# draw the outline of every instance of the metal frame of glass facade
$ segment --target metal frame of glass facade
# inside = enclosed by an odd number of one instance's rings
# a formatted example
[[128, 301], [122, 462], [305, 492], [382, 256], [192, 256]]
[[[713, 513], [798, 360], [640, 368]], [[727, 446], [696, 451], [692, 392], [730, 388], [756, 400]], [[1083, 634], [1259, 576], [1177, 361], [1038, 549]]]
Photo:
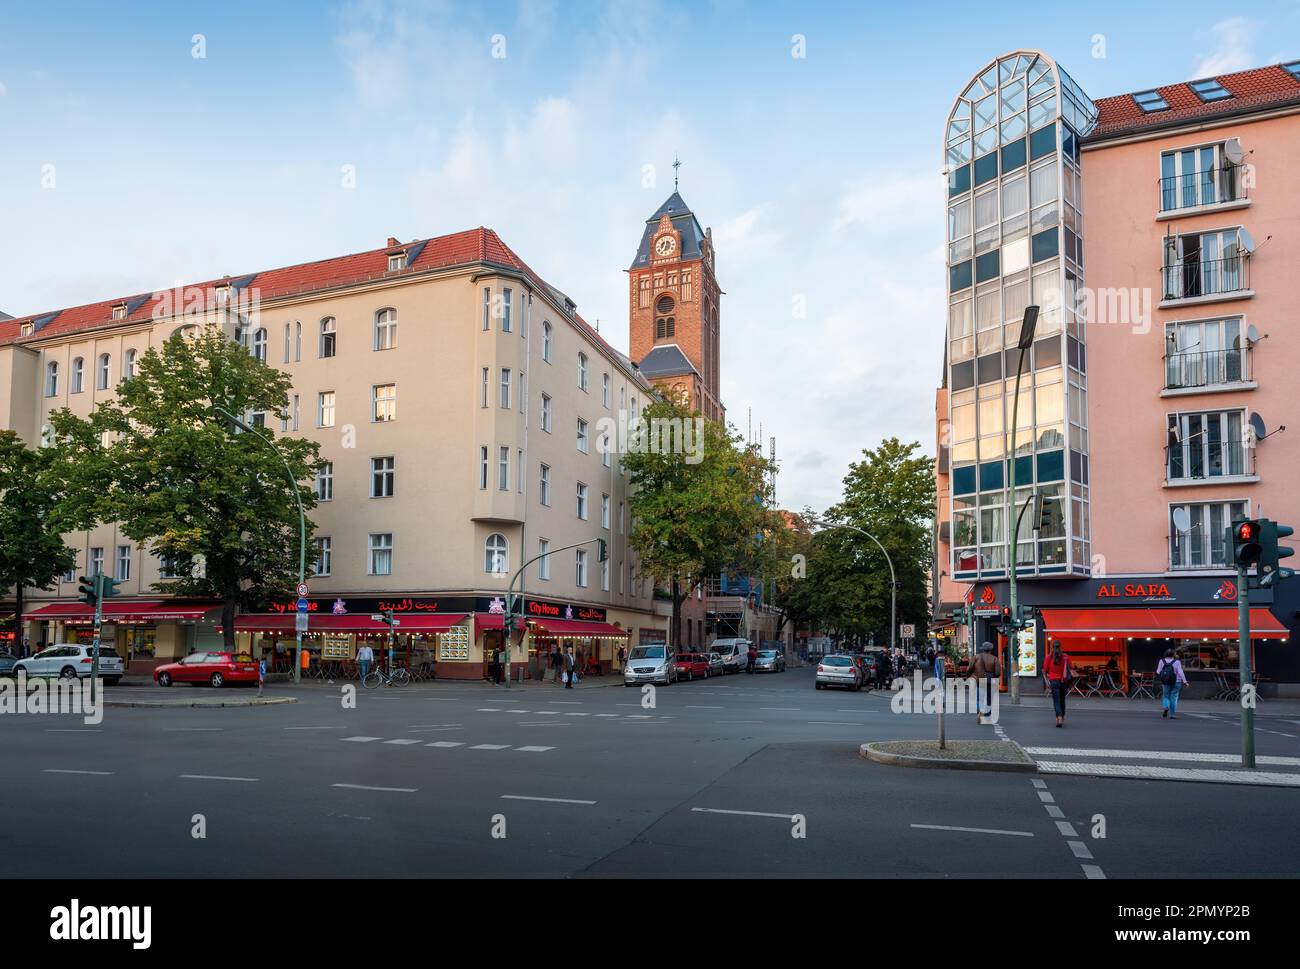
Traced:
[[[1075, 82], [1046, 54], [1017, 50], [996, 59], [975, 75], [955, 102], [946, 126], [943, 147], [947, 180], [948, 379], [951, 462], [950, 469], [951, 574], [957, 582], [1007, 577], [1007, 538], [1017, 508], [1036, 489], [1059, 502], [1054, 527], [1036, 537], [1031, 516], [1025, 516], [1017, 540], [1017, 576], [1091, 575], [1091, 565], [1083, 232], [1080, 142], [1096, 125], [1097, 109]], [[1021, 380], [1018, 427], [1009, 433], [1021, 317], [1029, 303], [1041, 306], [1036, 337]], [[1007, 504], [1006, 447], [1012, 435], [1016, 486], [1015, 505]]]

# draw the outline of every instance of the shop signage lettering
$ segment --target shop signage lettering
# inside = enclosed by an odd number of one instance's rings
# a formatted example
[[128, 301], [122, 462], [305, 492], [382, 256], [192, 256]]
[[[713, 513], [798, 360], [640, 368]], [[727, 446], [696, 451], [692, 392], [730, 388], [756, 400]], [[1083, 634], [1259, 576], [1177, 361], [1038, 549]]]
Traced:
[[1161, 599], [1171, 600], [1175, 598], [1171, 593], [1167, 584], [1163, 582], [1131, 583], [1121, 585], [1114, 583], [1100, 585], [1097, 592], [1097, 598], [1128, 598]]

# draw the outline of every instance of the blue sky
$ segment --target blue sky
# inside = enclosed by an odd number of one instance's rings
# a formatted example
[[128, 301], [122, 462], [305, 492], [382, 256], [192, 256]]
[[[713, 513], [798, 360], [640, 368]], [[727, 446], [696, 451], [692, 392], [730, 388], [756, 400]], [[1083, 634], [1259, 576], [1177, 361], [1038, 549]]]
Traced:
[[[933, 445], [933, 391], [940, 377], [943, 323], [941, 132], [953, 97], [995, 55], [1021, 47], [1047, 50], [1093, 98], [1300, 56], [1300, 3], [1056, 4], [637, 2], [374, 2], [298, 3], [0, 5], [0, 310], [17, 314], [372, 248], [391, 235], [407, 239], [490, 225], [538, 271], [570, 295], [613, 345], [626, 350], [626, 275], [645, 219], [672, 190], [672, 156], [681, 156], [681, 193], [715, 235], [723, 300], [722, 392], [733, 424], [777, 436], [782, 504], [822, 508], [836, 498], [849, 461], [890, 434]], [[343, 188], [343, 166], [355, 166], [356, 188]], [[805, 37], [806, 57], [791, 57], [795, 34]], [[207, 56], [192, 57], [194, 34], [203, 34]], [[493, 57], [493, 35], [505, 36], [505, 57]]]

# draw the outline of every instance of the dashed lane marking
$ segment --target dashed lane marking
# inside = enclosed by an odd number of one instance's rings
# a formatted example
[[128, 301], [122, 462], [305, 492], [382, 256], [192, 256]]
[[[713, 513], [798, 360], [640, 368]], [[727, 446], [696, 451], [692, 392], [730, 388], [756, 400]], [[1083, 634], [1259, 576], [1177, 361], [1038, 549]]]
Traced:
[[44, 769], [43, 773], [69, 774], [103, 776], [112, 776], [115, 772], [105, 771], [66, 769]]
[[704, 813], [749, 816], [774, 818], [793, 821], [796, 815], [776, 813], [726, 809], [719, 809], [696, 807], [692, 807], [691, 811], [697, 813]]
[[330, 787], [347, 789], [373, 791], [382, 792], [392, 792], [413, 793], [419, 789], [411, 788], [389, 787], [374, 786], [344, 783], [335, 783]]
[[917, 829], [950, 831], [957, 832], [1028, 837], [1034, 837], [1033, 832], [954, 826], [919, 824], [913, 823], [909, 826]]
[[185, 779], [196, 779], [237, 782], [257, 782], [259, 778], [228, 776], [183, 774], [178, 777]]
[[341, 738], [345, 742], [356, 742], [361, 743], [377, 741], [383, 739], [379, 737], [369, 736], [354, 736], [352, 737]]
[[443, 741], [441, 742], [435, 742], [426, 744], [427, 747], [442, 748], [451, 748], [464, 746], [464, 742], [449, 742]]
[[408, 745], [419, 744], [423, 741], [417, 738], [399, 738], [382, 741], [386, 744], [393, 745]]
[[588, 800], [518, 795], [510, 795], [501, 795], [501, 799], [505, 799], [556, 803], [560, 803], [584, 805], [595, 805], [597, 802], [593, 800]]
[[515, 748], [516, 751], [527, 752], [543, 752], [555, 749], [554, 747], [548, 746], [538, 746], [531, 745], [527, 746], [522, 746]]
[[481, 750], [503, 750], [512, 745], [486, 744], [479, 744], [477, 745], [473, 745], [468, 749]]

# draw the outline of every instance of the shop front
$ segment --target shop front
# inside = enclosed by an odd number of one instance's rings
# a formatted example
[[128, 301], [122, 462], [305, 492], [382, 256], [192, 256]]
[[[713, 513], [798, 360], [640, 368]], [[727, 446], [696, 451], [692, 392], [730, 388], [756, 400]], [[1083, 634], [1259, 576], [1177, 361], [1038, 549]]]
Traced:
[[[1188, 697], [1210, 697], [1231, 692], [1239, 670], [1238, 591], [1235, 576], [1163, 576], [1081, 580], [1024, 581], [1017, 584], [1018, 601], [1038, 610], [1033, 629], [1021, 631], [1020, 677], [1039, 678], [1046, 650], [1053, 640], [1059, 641], [1080, 676], [1096, 686], [1101, 695], [1125, 695], [1151, 680], [1158, 661], [1171, 648], [1180, 659], [1189, 678]], [[1277, 589], [1249, 589], [1251, 664], [1262, 696], [1295, 694], [1300, 684], [1300, 665], [1292, 642], [1298, 626], [1294, 594], [1285, 582]], [[976, 585], [973, 590], [977, 616], [977, 642], [994, 642], [1005, 661], [1009, 643], [995, 632], [1001, 607], [1009, 604], [1009, 587], [1005, 582]]]
[[[220, 605], [210, 601], [132, 601], [104, 602], [101, 612], [101, 642], [113, 646], [122, 657], [128, 672], [147, 674], [157, 665], [181, 658], [207, 633], [211, 634], [220, 613]], [[24, 614], [24, 621], [34, 624], [34, 632], [29, 633], [32, 649], [58, 642], [73, 644], [90, 644], [94, 636], [94, 609], [83, 602], [46, 604]]]
[[[516, 629], [516, 636], [523, 636], [519, 643], [511, 646], [510, 674], [517, 678], [523, 675], [536, 679], [552, 668], [554, 652], [563, 652], [571, 645], [580, 670], [599, 675], [616, 668], [619, 646], [628, 643], [629, 630], [609, 621], [608, 609], [529, 597], [522, 601], [522, 630]], [[483, 677], [490, 676], [493, 651], [504, 645], [505, 601], [499, 597], [479, 602], [486, 608], [476, 614], [477, 653], [481, 656]]]

